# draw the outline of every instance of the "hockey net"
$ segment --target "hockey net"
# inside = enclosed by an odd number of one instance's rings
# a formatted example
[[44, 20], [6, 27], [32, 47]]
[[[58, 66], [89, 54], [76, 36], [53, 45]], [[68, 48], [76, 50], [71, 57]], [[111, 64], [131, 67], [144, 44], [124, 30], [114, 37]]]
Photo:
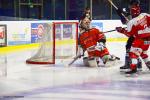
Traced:
[[34, 64], [55, 64], [55, 60], [58, 59], [65, 59], [70, 58], [76, 55], [77, 46], [78, 28], [78, 23], [76, 22], [54, 22], [54, 23], [44, 26], [44, 30], [43, 28], [44, 34], [43, 33], [42, 38], [38, 40], [38, 41], [40, 45], [38, 51], [30, 58], [26, 60], [27, 63]]

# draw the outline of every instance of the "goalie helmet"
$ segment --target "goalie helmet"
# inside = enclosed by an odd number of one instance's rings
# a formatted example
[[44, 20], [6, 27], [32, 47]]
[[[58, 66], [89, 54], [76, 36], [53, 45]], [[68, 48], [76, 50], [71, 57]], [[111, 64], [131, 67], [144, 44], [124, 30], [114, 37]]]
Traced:
[[86, 31], [90, 29], [90, 25], [91, 21], [89, 18], [85, 17], [85, 18], [81, 20], [80, 27], [82, 29]]

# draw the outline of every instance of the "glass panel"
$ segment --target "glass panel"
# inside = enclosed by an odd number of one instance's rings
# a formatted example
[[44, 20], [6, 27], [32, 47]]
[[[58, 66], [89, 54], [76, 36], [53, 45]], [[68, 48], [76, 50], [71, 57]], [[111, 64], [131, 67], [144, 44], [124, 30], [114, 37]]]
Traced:
[[0, 16], [14, 16], [14, 0], [0, 0]]
[[67, 16], [68, 14], [68, 19], [71, 20], [75, 20], [80, 18], [82, 14], [82, 13], [84, 10], [85, 4], [85, 0], [68, 0], [67, 2], [68, 6], [67, 10], [69, 11], [67, 11], [68, 13]]
[[31, 7], [27, 5], [21, 5], [21, 9], [19, 10], [21, 10], [20, 15], [20, 17], [24, 18], [28, 18], [41, 19], [41, 6], [35, 6], [35, 5], [32, 7]]
[[[117, 7], [123, 9], [121, 8], [126, 8], [126, 9], [129, 13], [129, 8], [130, 0], [113, 0], [113, 2]], [[140, 4], [142, 12], [147, 12], [148, 14], [149, 8], [149, 3], [150, 1], [148, 0], [140, 0]], [[112, 15], [113, 20], [114, 19], [118, 19], [119, 17], [116, 12], [115, 8], [113, 6], [112, 12], [113, 10]]]
[[141, 4], [140, 3], [142, 11], [143, 12], [149, 13], [149, 8], [150, 0], [140, 0]]
[[51, 20], [49, 19], [53, 20], [54, 18], [54, 12], [53, 14], [54, 9], [53, 4], [54, 6], [53, 1], [54, 0], [43, 0], [43, 6], [44, 4], [43, 8], [44, 12], [43, 10], [43, 16], [44, 18], [43, 19]]
[[[120, 9], [126, 8], [127, 12], [129, 12], [129, 7], [128, 9], [129, 5], [129, 0], [113, 0], [113, 3]], [[112, 6], [112, 19], [120, 19], [120, 18], [117, 13], [115, 8]]]
[[[93, 19], [115, 19], [119, 19], [119, 17], [116, 12], [113, 6], [111, 12], [111, 7], [109, 2], [106, 0], [0, 0], [0, 20], [12, 20], [14, 16], [16, 17], [20, 17], [19, 14], [19, 5], [21, 6], [20, 7], [21, 17], [28, 18], [44, 19], [53, 20], [62, 20], [66, 19], [71, 20], [77, 20], [81, 17], [83, 12], [86, 7], [90, 7], [91, 3], [90, 1], [92, 1], [92, 11]], [[118, 7], [123, 8], [127, 8], [128, 10], [130, 0], [112, 0], [114, 4]], [[150, 0], [140, 0], [141, 4], [140, 5], [143, 13], [144, 12], [149, 13], [150, 11], [150, 6], [149, 8], [150, 2]], [[65, 17], [65, 1], [67, 2], [66, 8], [66, 12], [67, 14]], [[41, 11], [42, 7], [42, 1], [43, 1], [43, 11]], [[8, 16], [7, 19], [4, 17], [2, 16]], [[29, 3], [30, 1], [31, 5], [29, 7]], [[18, 3], [20, 2], [21, 4]], [[43, 12], [43, 16], [42, 14]]]
[[20, 3], [28, 3], [29, 0], [20, 0]]
[[93, 1], [92, 8], [93, 6], [92, 11], [93, 19], [97, 20], [106, 19], [110, 19], [110, 16], [111, 10], [109, 2], [106, 0], [93, 0], [92, 3]]
[[61, 20], [65, 19], [65, 0], [55, 0], [55, 19], [57, 20]]
[[42, 0], [20, 0], [21, 3], [42, 3]]

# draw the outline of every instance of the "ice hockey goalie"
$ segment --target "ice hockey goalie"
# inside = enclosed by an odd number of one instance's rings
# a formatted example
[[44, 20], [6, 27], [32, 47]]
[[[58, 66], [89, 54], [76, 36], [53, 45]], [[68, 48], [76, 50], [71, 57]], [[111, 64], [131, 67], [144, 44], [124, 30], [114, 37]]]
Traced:
[[90, 28], [90, 23], [91, 21], [87, 18], [86, 17], [82, 20], [81, 24], [82, 26], [82, 30], [80, 31], [79, 40], [79, 49], [77, 55], [81, 55], [83, 52], [87, 52], [87, 54], [88, 56], [83, 58], [83, 60], [84, 64], [91, 67], [96, 67], [100, 65], [98, 63], [100, 60], [104, 63], [102, 64], [106, 64], [108, 61], [112, 60], [111, 61], [116, 59], [116, 57], [110, 55], [108, 50], [105, 45], [106, 41], [106, 38], [104, 34], [97, 29], [95, 28]]

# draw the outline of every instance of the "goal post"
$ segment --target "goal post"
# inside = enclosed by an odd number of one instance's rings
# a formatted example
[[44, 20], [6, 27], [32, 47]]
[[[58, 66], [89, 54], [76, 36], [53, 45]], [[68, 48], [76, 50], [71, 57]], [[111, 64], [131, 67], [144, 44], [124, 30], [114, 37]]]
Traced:
[[42, 36], [41, 39], [38, 40], [40, 45], [39, 48], [35, 54], [30, 58], [26, 60], [26, 63], [33, 64], [55, 64], [55, 60], [58, 59], [65, 59], [70, 58], [76, 55], [78, 40], [78, 23], [76, 22], [54, 22], [48, 25], [45, 24], [43, 31], [44, 31]]
[[78, 23], [76, 22], [54, 22], [54, 26], [55, 42], [56, 42], [55, 51], [56, 51], [55, 54], [56, 59], [62, 59], [60, 58], [64, 59], [69, 57], [74, 56], [76, 55], [78, 40]]

